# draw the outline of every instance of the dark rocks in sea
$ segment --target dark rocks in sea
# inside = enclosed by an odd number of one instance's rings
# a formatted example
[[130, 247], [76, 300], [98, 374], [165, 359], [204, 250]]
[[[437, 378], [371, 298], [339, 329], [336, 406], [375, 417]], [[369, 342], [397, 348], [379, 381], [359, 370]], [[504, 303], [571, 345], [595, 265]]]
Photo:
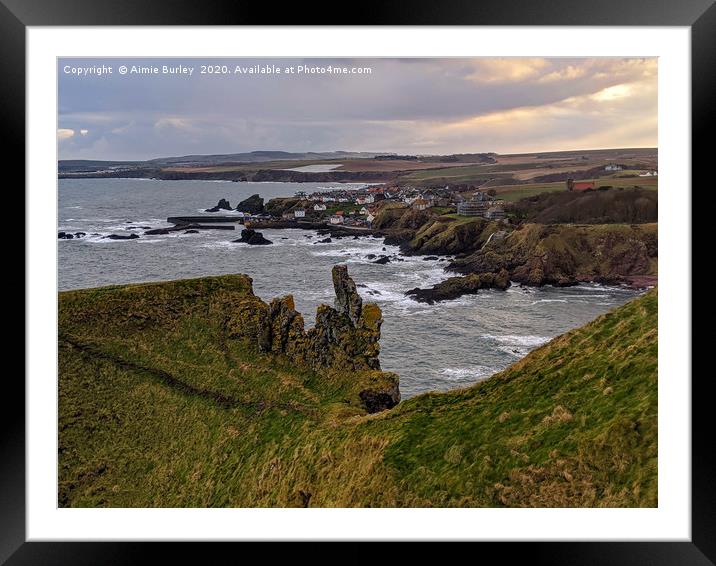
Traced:
[[199, 233], [199, 230], [194, 229], [190, 229], [183, 232], [186, 234], [194, 234]]
[[258, 214], [264, 211], [264, 200], [259, 194], [255, 194], [242, 201], [237, 205], [236, 210], [241, 212], [253, 214]]
[[171, 233], [171, 230], [166, 228], [158, 228], [156, 229], [151, 229], [147, 231], [144, 232], [145, 235], [166, 235]]
[[243, 229], [241, 232], [241, 238], [232, 241], [235, 243], [245, 243], [251, 245], [268, 245], [273, 244], [273, 242], [265, 238], [262, 233], [256, 231], [252, 229]]
[[74, 238], [74, 234], [61, 231], [61, 232], [58, 233], [58, 239], [72, 239]]
[[314, 242], [314, 244], [328, 243], [332, 243], [332, 238], [328, 237], [328, 238]]
[[438, 256], [427, 256], [422, 259], [425, 261], [430, 261], [439, 260]]
[[391, 262], [390, 258], [387, 256], [383, 255], [378, 259], [374, 261], [371, 263], [383, 265]]
[[127, 240], [138, 239], [139, 237], [136, 233], [132, 233], [127, 235], [115, 234], [111, 234], [103, 237], [103, 239], [118, 240]]
[[504, 268], [497, 272], [493, 272], [463, 276], [451, 277], [427, 289], [415, 288], [404, 293], [419, 302], [432, 304], [436, 302], [455, 299], [467, 294], [476, 294], [478, 290], [492, 288], [505, 290], [511, 285], [508, 271]]
[[218, 212], [221, 210], [233, 210], [228, 200], [221, 198], [215, 206], [211, 208], [205, 210], [205, 212]]
[[366, 255], [366, 259], [371, 260], [375, 259], [377, 256], [374, 254], [371, 253]]

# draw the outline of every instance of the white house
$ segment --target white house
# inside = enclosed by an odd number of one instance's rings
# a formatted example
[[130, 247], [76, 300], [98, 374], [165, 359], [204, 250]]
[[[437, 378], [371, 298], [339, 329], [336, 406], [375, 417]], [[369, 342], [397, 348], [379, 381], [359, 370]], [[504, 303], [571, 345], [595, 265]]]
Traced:
[[306, 213], [307, 212], [303, 209], [295, 209], [293, 212], [295, 218], [301, 218], [305, 217]]
[[365, 206], [360, 209], [359, 214], [363, 215], [367, 215], [369, 211], [368, 210]]
[[325, 211], [327, 207], [325, 206], [327, 205], [320, 203], [318, 203], [314, 205], [313, 210], [316, 211]]
[[330, 224], [343, 224], [344, 222], [344, 216], [340, 215], [335, 214], [337, 215], [332, 215], [330, 218]]
[[368, 223], [372, 223], [375, 218], [375, 216], [371, 213], [369, 213], [366, 218], [366, 220]]
[[608, 165], [604, 167], [605, 171], [618, 171], [622, 170], [622, 167], [620, 165], [614, 164], [608, 164]]

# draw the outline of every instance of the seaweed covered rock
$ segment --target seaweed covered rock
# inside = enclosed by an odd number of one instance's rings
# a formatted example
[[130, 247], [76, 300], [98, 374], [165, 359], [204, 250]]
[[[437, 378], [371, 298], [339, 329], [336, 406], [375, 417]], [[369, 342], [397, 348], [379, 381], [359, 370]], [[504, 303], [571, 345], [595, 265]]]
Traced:
[[252, 229], [243, 229], [241, 233], [241, 237], [237, 240], [233, 240], [234, 243], [245, 243], [251, 245], [268, 245], [273, 244], [273, 242], [265, 238], [262, 233], [256, 231]]
[[427, 289], [415, 288], [406, 292], [406, 295], [411, 297], [420, 302], [431, 304], [436, 302], [454, 299], [467, 294], [475, 294], [481, 289], [486, 289], [493, 288], [502, 290], [506, 290], [510, 285], [509, 273], [506, 269], [502, 269], [497, 272], [493, 272], [480, 274], [472, 274], [465, 276], [452, 277], [433, 286]]
[[128, 235], [118, 234], [111, 234], [103, 237], [103, 239], [118, 240], [127, 240], [138, 239], [139, 237], [136, 233], [132, 233]]

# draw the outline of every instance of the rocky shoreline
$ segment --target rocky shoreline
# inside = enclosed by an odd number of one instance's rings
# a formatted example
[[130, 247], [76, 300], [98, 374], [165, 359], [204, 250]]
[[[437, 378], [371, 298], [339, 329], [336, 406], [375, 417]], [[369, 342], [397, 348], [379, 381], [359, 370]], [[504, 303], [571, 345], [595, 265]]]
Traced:
[[[364, 258], [374, 264], [383, 265], [396, 261], [405, 261], [399, 256], [422, 256], [427, 259], [447, 258], [446, 279], [430, 288], [417, 288], [406, 291], [406, 296], [427, 304], [454, 299], [486, 289], [506, 290], [512, 283], [537, 287], [548, 285], [563, 287], [591, 282], [609, 285], [621, 285], [639, 289], [656, 286], [658, 279], [656, 266], [658, 262], [657, 224], [542, 224], [526, 223], [513, 226], [501, 221], [493, 221], [482, 218], [463, 218], [405, 207], [384, 207], [378, 211], [371, 228], [352, 228], [330, 224], [316, 219], [247, 221], [240, 238], [231, 241], [251, 245], [272, 245], [272, 241], [266, 238], [258, 229], [301, 229], [315, 232], [321, 238], [313, 244], [325, 244], [341, 238], [381, 238], [385, 245], [398, 245], [400, 254], [370, 254]], [[238, 210], [250, 214], [260, 214], [281, 205], [285, 199], [275, 199], [264, 204], [264, 199], [255, 194], [240, 202], [234, 209], [227, 199], [222, 199], [206, 212]], [[172, 227], [152, 228], [148, 226], [135, 226], [144, 230], [143, 235], [161, 235], [181, 231], [189, 235], [207, 229], [234, 229], [224, 225], [208, 226], [197, 223], [185, 223]], [[139, 238], [138, 233], [105, 235], [109, 239], [126, 240]], [[58, 239], [81, 239], [86, 233], [58, 232]]]

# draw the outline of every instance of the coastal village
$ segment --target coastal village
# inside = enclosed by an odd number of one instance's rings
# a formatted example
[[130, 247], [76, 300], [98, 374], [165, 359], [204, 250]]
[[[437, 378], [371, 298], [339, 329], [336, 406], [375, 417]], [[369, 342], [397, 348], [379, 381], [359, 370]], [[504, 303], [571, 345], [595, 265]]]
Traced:
[[[328, 191], [317, 191], [309, 194], [300, 190], [292, 197], [272, 199], [266, 207], [259, 195], [253, 195], [236, 206], [236, 216], [246, 223], [257, 225], [269, 225], [279, 223], [323, 223], [330, 226], [367, 229], [371, 227], [378, 211], [384, 207], [408, 209], [420, 211], [431, 209], [440, 214], [483, 218], [508, 222], [506, 202], [496, 197], [494, 191], [480, 189], [471, 185], [439, 186], [419, 189], [411, 186], [381, 186], [373, 185], [362, 188], [354, 189], [335, 189]], [[206, 212], [219, 212], [223, 210], [233, 210], [227, 200], [223, 199], [218, 204]]]
[[[281, 223], [322, 223], [329, 226], [359, 229], [370, 229], [379, 210], [386, 207], [423, 211], [428, 209], [443, 216], [466, 217], [477, 217], [509, 224], [512, 203], [500, 198], [496, 189], [490, 186], [469, 184], [450, 184], [421, 187], [405, 184], [374, 184], [359, 188], [346, 188], [315, 191], [311, 193], [297, 191], [293, 197], [272, 199], [265, 207], [261, 195], [254, 195], [236, 205], [236, 215], [242, 223], [268, 227]], [[564, 181], [563, 190], [574, 193], [610, 190], [611, 186], [569, 178]], [[217, 205], [205, 212], [216, 212], [234, 210], [226, 200], [222, 199]], [[618, 164], [609, 164], [604, 167], [604, 172], [618, 172], [624, 168]], [[657, 170], [650, 170], [638, 176], [657, 177]]]

